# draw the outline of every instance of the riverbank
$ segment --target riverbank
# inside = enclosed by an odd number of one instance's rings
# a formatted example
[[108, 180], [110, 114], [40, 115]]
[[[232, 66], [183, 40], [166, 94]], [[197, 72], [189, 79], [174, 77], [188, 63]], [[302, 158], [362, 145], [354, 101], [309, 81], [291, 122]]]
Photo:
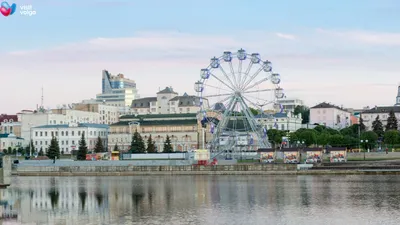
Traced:
[[236, 164], [234, 165], [200, 166], [195, 165], [185, 166], [111, 166], [27, 166], [14, 168], [11, 175], [18, 176], [126, 176], [149, 175], [336, 175], [389, 174], [400, 174], [400, 166], [383, 164], [373, 165], [350, 165], [346, 164], [334, 166], [314, 166], [314, 168], [304, 169], [299, 169], [297, 164]]

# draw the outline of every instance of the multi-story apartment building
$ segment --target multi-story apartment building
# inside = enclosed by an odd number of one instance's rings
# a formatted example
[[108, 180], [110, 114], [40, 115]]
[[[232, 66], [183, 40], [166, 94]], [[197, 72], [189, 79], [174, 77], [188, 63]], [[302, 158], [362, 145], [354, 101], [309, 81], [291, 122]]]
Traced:
[[73, 104], [73, 108], [74, 110], [90, 112], [95, 112], [100, 114], [99, 123], [102, 124], [111, 124], [115, 123], [119, 121], [120, 112], [119, 111], [119, 107], [107, 105], [102, 103], [86, 103], [88, 104], [80, 103], [76, 103], [78, 104]]
[[81, 135], [84, 133], [88, 149], [89, 150], [93, 150], [99, 137], [103, 140], [103, 146], [107, 146], [107, 137], [109, 126], [104, 124], [97, 124], [83, 123], [75, 124], [69, 123], [71, 124], [56, 124], [39, 126], [31, 128], [32, 132], [31, 136], [33, 141], [36, 151], [40, 151], [41, 147], [44, 152], [48, 149], [51, 140], [54, 135], [59, 141], [60, 150], [66, 154], [70, 154], [72, 150], [77, 150], [79, 146], [79, 140], [81, 139]]
[[167, 135], [169, 135], [174, 151], [187, 151], [198, 148], [199, 143], [199, 139], [201, 127], [199, 124], [195, 113], [191, 113], [187, 114], [165, 114], [131, 115], [125, 115], [120, 118], [120, 122], [110, 125], [110, 130], [108, 138], [108, 147], [110, 151], [117, 144], [121, 150], [129, 150], [133, 133], [137, 130], [145, 140], [145, 143], [150, 135], [155, 142], [157, 151], [162, 152], [165, 139]]
[[130, 106], [134, 99], [138, 98], [137, 90], [136, 88], [136, 84], [134, 81], [127, 78], [122, 74], [114, 75], [110, 74], [107, 70], [102, 70], [102, 93], [96, 95], [96, 102], [119, 107], [121, 112], [126, 110], [125, 108]]
[[288, 113], [263, 114], [256, 115], [255, 117], [258, 122], [269, 129], [273, 129], [284, 130], [291, 132], [293, 132], [297, 130], [298, 129], [302, 128], [302, 119], [301, 114], [295, 115], [289, 111]]
[[21, 120], [21, 137], [27, 141], [31, 141], [31, 129], [34, 127], [46, 125], [64, 125], [80, 123], [84, 123], [99, 124], [101, 114], [97, 112], [89, 112], [76, 110], [66, 109], [56, 109], [54, 110], [40, 111], [28, 112], [26, 111], [20, 114]]
[[0, 117], [0, 134], [13, 134], [18, 137], [21, 137], [21, 124], [18, 120], [18, 115], [9, 115], [1, 114]]
[[379, 116], [380, 121], [382, 122], [383, 126], [386, 126], [388, 117], [389, 117], [389, 112], [392, 111], [394, 112], [396, 117], [399, 122], [400, 118], [400, 106], [382, 106], [380, 107], [376, 106], [376, 107], [366, 110], [361, 113], [361, 116], [363, 120], [363, 122], [367, 130], [371, 130], [373, 121]]
[[285, 99], [281, 99], [277, 100], [277, 103], [282, 105], [283, 106], [284, 112], [294, 112], [294, 109], [297, 107], [295, 106], [304, 105], [304, 102], [302, 100], [298, 99], [291, 99], [283, 98]]
[[[141, 98], [132, 101], [132, 105], [131, 105], [133, 113], [138, 115], [149, 114], [165, 114], [188, 113], [197, 113], [200, 108], [200, 98], [196, 96], [191, 96], [185, 93], [180, 97], [177, 92], [174, 91], [172, 87], [166, 87], [166, 88], [158, 92], [156, 97]], [[202, 104], [208, 104], [208, 102], [204, 102], [204, 99]]]
[[336, 129], [341, 129], [351, 125], [351, 113], [347, 111], [341, 107], [336, 106], [329, 103], [324, 102], [310, 108], [310, 124], [317, 124], [324, 125], [331, 128]]

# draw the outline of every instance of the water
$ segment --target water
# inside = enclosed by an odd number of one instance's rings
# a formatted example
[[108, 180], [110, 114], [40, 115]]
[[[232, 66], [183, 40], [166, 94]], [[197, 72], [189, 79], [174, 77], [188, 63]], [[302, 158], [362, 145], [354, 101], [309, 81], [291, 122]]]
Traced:
[[3, 224], [69, 224], [78, 225], [119, 224], [258, 224], [313, 224], [317, 225], [338, 224], [399, 224], [400, 212], [400, 176], [394, 176], [144, 176], [139, 177], [14, 177], [12, 186], [0, 192], [3, 214], [12, 212], [18, 215], [16, 219], [3, 220]]

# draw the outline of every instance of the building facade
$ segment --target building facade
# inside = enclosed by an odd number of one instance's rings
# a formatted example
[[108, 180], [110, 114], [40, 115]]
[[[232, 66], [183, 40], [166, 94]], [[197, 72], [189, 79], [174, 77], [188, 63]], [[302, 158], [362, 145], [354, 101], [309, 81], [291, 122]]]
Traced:
[[385, 128], [390, 111], [393, 111], [396, 117], [397, 121], [400, 121], [400, 106], [385, 106], [381, 107], [375, 107], [368, 110], [362, 112], [361, 115], [364, 124], [367, 130], [372, 130], [372, 125], [373, 121], [377, 118], [377, 115]]
[[87, 145], [89, 151], [94, 149], [96, 144], [99, 136], [103, 142], [103, 146], [107, 146], [107, 137], [109, 126], [104, 124], [94, 124], [86, 123], [72, 124], [68, 124], [46, 125], [34, 127], [31, 129], [32, 133], [31, 135], [36, 152], [41, 149], [46, 152], [50, 144], [52, 137], [55, 136], [59, 142], [60, 150], [66, 154], [70, 154], [72, 150], [77, 150], [79, 146], [79, 141], [84, 133]]
[[[172, 87], [166, 87], [166, 88], [158, 92], [156, 97], [150, 97], [137, 99], [132, 101], [131, 107], [134, 114], [142, 115], [149, 114], [171, 114], [184, 113], [182, 114], [191, 113], [197, 113], [200, 109], [200, 98], [196, 96], [191, 96], [185, 93], [180, 97], [177, 92], [174, 91]], [[202, 104], [207, 104], [209, 103], [204, 103], [204, 99]]]
[[310, 108], [310, 124], [318, 124], [326, 126], [335, 129], [341, 129], [347, 127], [351, 125], [351, 113], [340, 107], [324, 102]]
[[17, 135], [4, 133], [2, 134], [0, 134], [0, 151], [2, 151], [6, 150], [10, 148], [14, 150], [15, 149], [17, 149], [21, 147], [25, 147], [26, 146], [26, 142], [22, 138], [15, 136]]
[[100, 124], [111, 124], [119, 122], [119, 115], [120, 117], [119, 107], [107, 105], [100, 103], [90, 103], [86, 104], [82, 103], [76, 103], [78, 104], [73, 104], [73, 108], [74, 110], [90, 112], [95, 112], [100, 114], [99, 121]]
[[108, 138], [108, 147], [111, 152], [115, 145], [118, 145], [119, 149], [125, 151], [129, 150], [133, 133], [137, 130], [141, 135], [147, 146], [147, 140], [150, 135], [155, 143], [158, 152], [162, 152], [165, 140], [167, 135], [170, 137], [171, 142], [174, 151], [188, 151], [199, 148], [199, 129], [201, 129], [196, 116], [196, 113], [191, 113], [187, 114], [174, 114], [136, 115], [125, 115], [120, 118], [120, 122], [110, 125], [110, 130]]
[[298, 99], [289, 99], [285, 98], [283, 99], [279, 99], [278, 98], [277, 103], [282, 105], [285, 112], [294, 112], [294, 111], [297, 105], [298, 106], [304, 105], [304, 102], [302, 100]]
[[62, 125], [69, 124], [84, 123], [99, 124], [100, 122], [101, 114], [97, 112], [90, 112], [68, 109], [55, 109], [53, 110], [49, 110], [41, 112], [36, 111], [32, 112], [24, 112], [20, 114], [21, 120], [21, 137], [28, 141], [31, 139], [31, 129], [34, 127], [46, 125]]
[[136, 84], [134, 81], [127, 78], [122, 74], [114, 75], [110, 74], [107, 70], [102, 70], [102, 93], [96, 95], [96, 102], [101, 103], [108, 105], [120, 107], [121, 110], [125, 110], [125, 107], [129, 107], [134, 99], [138, 98], [137, 90], [136, 88]]
[[18, 115], [7, 115], [4, 114], [0, 115], [0, 134], [13, 134], [18, 137], [21, 137], [21, 124], [18, 120]]
[[301, 114], [295, 115], [289, 111], [288, 113], [263, 114], [256, 115], [255, 117], [258, 122], [269, 129], [274, 129], [283, 130], [291, 132], [293, 132], [301, 128], [302, 128], [302, 119]]

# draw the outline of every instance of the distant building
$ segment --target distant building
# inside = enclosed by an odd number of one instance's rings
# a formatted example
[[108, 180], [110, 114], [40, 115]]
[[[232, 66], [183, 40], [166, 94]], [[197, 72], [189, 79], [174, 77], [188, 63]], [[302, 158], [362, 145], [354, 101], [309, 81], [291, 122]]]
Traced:
[[398, 90], [397, 93], [395, 106], [400, 106], [400, 86], [398, 86]]
[[73, 109], [76, 110], [90, 112], [95, 112], [100, 114], [99, 121], [100, 124], [110, 124], [115, 123], [119, 121], [120, 112], [119, 111], [119, 107], [115, 106], [106, 105], [102, 103], [86, 103], [88, 104], [80, 103], [76, 103], [78, 104], [73, 104]]
[[52, 137], [55, 136], [59, 142], [60, 150], [66, 154], [70, 154], [72, 150], [77, 150], [79, 146], [79, 140], [81, 139], [81, 135], [84, 134], [86, 139], [88, 150], [93, 150], [99, 137], [103, 140], [103, 145], [106, 150], [107, 142], [107, 137], [109, 126], [104, 124], [98, 124], [84, 123], [74, 124], [45, 125], [41, 126], [33, 127], [31, 136], [35, 146], [35, 150], [39, 151], [41, 147], [45, 153], [46, 152], [50, 144]]
[[398, 121], [400, 121], [400, 106], [382, 106], [380, 107], [376, 106], [376, 107], [363, 111], [361, 115], [363, 120], [364, 125], [365, 125], [367, 130], [371, 130], [373, 121], [375, 120], [378, 115], [380, 120], [382, 122], [383, 126], [386, 126], [387, 122], [387, 118], [389, 117], [389, 112], [393, 110]]
[[256, 115], [255, 117], [258, 122], [264, 126], [267, 126], [267, 129], [288, 130], [289, 132], [293, 132], [297, 130], [298, 129], [302, 128], [302, 121], [301, 114], [295, 115], [289, 111], [288, 113], [263, 114]]
[[[185, 93], [180, 97], [177, 92], [174, 91], [172, 87], [166, 87], [166, 88], [158, 92], [156, 97], [150, 97], [137, 99], [133, 100], [131, 105], [133, 113], [138, 115], [149, 114], [165, 114], [188, 113], [197, 113], [200, 109], [200, 98], [196, 96], [191, 96]], [[203, 102], [203, 104], [208, 104], [208, 102]]]
[[26, 143], [25, 143], [24, 139], [20, 138], [13, 134], [2, 133], [1, 135], [0, 133], [0, 151], [1, 151], [7, 150], [9, 148], [13, 149], [17, 149], [21, 147], [25, 147]]
[[324, 125], [331, 128], [336, 129], [341, 129], [347, 127], [351, 125], [351, 113], [341, 107], [328, 103], [324, 102], [310, 108], [310, 124], [317, 124]]
[[119, 149], [126, 151], [129, 150], [133, 134], [136, 130], [141, 134], [147, 146], [147, 140], [150, 135], [155, 143], [158, 152], [162, 152], [166, 136], [169, 135], [174, 151], [187, 151], [197, 149], [199, 145], [199, 140], [201, 140], [201, 127], [198, 122], [196, 113], [183, 113], [181, 114], [156, 114], [152, 115], [150, 114], [133, 116], [135, 115], [129, 115], [121, 116], [120, 122], [110, 125], [110, 130], [108, 138], [108, 146], [109, 150], [113, 149], [115, 145], [119, 145]]
[[291, 99], [283, 98], [285, 99], [281, 99], [277, 100], [277, 103], [282, 105], [285, 112], [294, 112], [294, 110], [296, 107], [297, 106], [304, 105], [304, 102], [302, 100], [298, 99]]
[[18, 120], [18, 115], [11, 115], [1, 114], [0, 117], [0, 134], [13, 134], [18, 137], [21, 137], [21, 124]]
[[96, 103], [104, 103], [108, 105], [120, 107], [120, 111], [125, 111], [126, 107], [130, 107], [132, 101], [138, 97], [136, 86], [136, 84], [134, 81], [127, 78], [122, 74], [115, 75], [111, 75], [107, 70], [102, 70], [102, 93], [96, 95]]

